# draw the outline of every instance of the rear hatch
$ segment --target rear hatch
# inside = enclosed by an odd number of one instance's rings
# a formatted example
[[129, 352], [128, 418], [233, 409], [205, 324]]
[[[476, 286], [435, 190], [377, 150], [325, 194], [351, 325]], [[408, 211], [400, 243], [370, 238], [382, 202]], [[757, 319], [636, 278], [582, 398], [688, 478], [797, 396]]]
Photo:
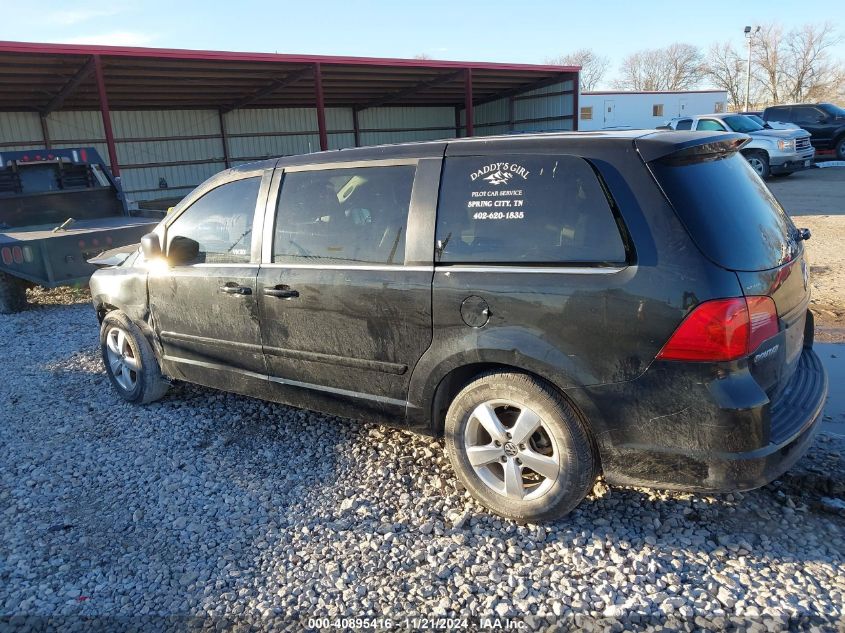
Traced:
[[751, 374], [773, 400], [787, 384], [797, 366], [803, 348], [809, 296], [808, 272], [801, 235], [775, 197], [735, 148], [726, 147], [705, 151], [687, 151], [669, 155], [649, 163], [652, 172], [702, 253], [716, 264], [735, 273], [746, 297], [767, 296], [773, 299], [778, 318], [778, 334], [767, 339], [750, 353]]

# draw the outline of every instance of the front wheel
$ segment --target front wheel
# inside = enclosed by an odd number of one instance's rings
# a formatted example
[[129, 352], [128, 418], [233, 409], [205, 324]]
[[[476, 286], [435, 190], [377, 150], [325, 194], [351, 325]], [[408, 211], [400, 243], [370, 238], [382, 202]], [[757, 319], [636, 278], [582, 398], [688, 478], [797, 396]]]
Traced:
[[132, 403], [145, 404], [159, 399], [164, 396], [169, 387], [169, 383], [161, 373], [159, 365], [151, 346], [138, 327], [123, 312], [115, 311], [106, 315], [102, 322], [100, 335], [101, 351], [104, 364], [112, 385], [122, 398]]
[[845, 136], [844, 138], [839, 139], [835, 146], [836, 155], [838, 160], [845, 160]]
[[523, 522], [550, 521], [564, 516], [577, 506], [592, 488], [598, 472], [598, 458], [586, 428], [574, 409], [551, 387], [533, 377], [517, 373], [490, 373], [479, 377], [464, 388], [455, 398], [448, 410], [445, 429], [449, 458], [460, 481], [480, 503], [497, 514]]
[[746, 159], [751, 166], [761, 178], [766, 178], [770, 176], [770, 168], [768, 155], [764, 152], [758, 151], [753, 151], [746, 154]]

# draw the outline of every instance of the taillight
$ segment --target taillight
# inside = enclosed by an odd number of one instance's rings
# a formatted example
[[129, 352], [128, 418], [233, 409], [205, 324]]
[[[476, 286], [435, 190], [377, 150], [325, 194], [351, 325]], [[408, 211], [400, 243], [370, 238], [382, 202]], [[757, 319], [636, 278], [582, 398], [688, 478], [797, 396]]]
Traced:
[[755, 296], [706, 301], [698, 305], [682, 322], [656, 357], [665, 360], [710, 361], [728, 361], [747, 356], [763, 342], [778, 333], [778, 321], [774, 301], [768, 296]]
[[750, 318], [750, 324], [751, 328], [749, 346], [749, 354], [754, 351], [766, 340], [777, 334], [779, 330], [778, 323], [778, 317], [775, 304], [772, 298], [768, 296], [748, 296], [746, 300], [748, 307]]

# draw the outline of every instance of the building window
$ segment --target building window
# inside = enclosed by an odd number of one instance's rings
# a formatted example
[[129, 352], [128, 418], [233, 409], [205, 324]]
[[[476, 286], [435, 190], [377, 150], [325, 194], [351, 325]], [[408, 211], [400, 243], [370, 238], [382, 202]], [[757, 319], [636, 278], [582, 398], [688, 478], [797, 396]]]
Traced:
[[653, 116], [656, 117], [660, 117], [664, 116], [664, 108], [663, 104], [654, 104], [653, 107]]
[[592, 120], [593, 116], [593, 106], [580, 107], [580, 120]]
[[717, 113], [723, 113], [725, 105], [723, 101], [719, 101], [715, 103], [714, 108], [714, 112]]

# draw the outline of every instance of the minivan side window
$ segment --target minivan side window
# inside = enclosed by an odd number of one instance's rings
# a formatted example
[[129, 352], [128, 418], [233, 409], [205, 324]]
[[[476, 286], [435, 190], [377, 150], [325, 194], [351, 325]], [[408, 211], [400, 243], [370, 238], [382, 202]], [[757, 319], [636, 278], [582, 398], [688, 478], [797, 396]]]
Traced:
[[583, 158], [567, 155], [501, 155], [446, 158], [436, 221], [436, 260], [441, 263], [622, 263], [626, 261], [625, 247], [607, 196], [592, 167]]
[[254, 214], [262, 177], [256, 176], [226, 183], [209, 191], [189, 206], [167, 229], [167, 251], [175, 237], [187, 238], [200, 244], [198, 256], [192, 263], [249, 263], [251, 255], [251, 238]]
[[402, 265], [404, 260], [406, 226], [416, 168], [411, 165], [398, 165], [285, 172], [278, 201], [274, 236], [272, 261], [278, 263], [320, 263], [345, 262]]

